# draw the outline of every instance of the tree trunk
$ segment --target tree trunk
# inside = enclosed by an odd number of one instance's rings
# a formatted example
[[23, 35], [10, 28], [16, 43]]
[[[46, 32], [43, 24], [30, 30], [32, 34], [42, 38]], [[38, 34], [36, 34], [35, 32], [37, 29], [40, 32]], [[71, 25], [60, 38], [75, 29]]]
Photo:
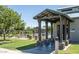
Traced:
[[6, 33], [4, 28], [3, 35], [3, 40], [7, 40], [5, 38]]

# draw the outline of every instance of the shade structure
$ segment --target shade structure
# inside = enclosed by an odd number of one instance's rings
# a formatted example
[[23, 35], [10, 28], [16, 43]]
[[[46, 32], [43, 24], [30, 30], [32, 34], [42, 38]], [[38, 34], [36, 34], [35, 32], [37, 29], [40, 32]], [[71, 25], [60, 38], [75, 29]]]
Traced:
[[[51, 42], [56, 40], [54, 39], [57, 37], [58, 37], [59, 45], [60, 49], [63, 49], [65, 44], [68, 45], [66, 44], [67, 42], [70, 38], [70, 23], [73, 22], [74, 22], [72, 18], [71, 18], [67, 15], [63, 13], [49, 9], [46, 9], [32, 18], [36, 19], [38, 22], [38, 40], [40, 43], [42, 47], [42, 42], [43, 44], [42, 40], [43, 41], [41, 37], [42, 36], [41, 33], [41, 28], [42, 30], [41, 26], [42, 26], [41, 22], [44, 21], [46, 26], [45, 25], [46, 29], [46, 41], [48, 39], [49, 42], [48, 33], [48, 23], [52, 24], [51, 25], [51, 39], [50, 37], [51, 41], [50, 39]], [[52, 37], [55, 35], [53, 34], [56, 33], [55, 37]], [[53, 31], [53, 30], [57, 30], [54, 32]], [[52, 25], [56, 24], [55, 25], [55, 26]], [[53, 28], [56, 27], [56, 29]], [[64, 43], [64, 44], [63, 45], [63, 43]]]

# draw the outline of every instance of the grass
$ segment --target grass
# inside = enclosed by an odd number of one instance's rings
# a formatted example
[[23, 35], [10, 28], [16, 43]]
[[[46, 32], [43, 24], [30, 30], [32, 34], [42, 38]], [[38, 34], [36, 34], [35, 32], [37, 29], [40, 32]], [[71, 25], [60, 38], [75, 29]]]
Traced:
[[[3, 41], [5, 40], [0, 40], [0, 42], [5, 42], [1, 44], [0, 43], [0, 48], [5, 48], [13, 50], [22, 50], [20, 51], [27, 49], [29, 49], [35, 47], [36, 41], [32, 39], [33, 40], [25, 40], [13, 39], [9, 39], [7, 40]], [[60, 54], [79, 54], [79, 44], [71, 44], [71, 45], [66, 51], [60, 50], [57, 52]]]
[[17, 50], [28, 49], [35, 47], [35, 45], [36, 41], [34, 40], [21, 40], [13, 39], [11, 40], [12, 39], [4, 41], [1, 40], [0, 42], [5, 42], [7, 43], [0, 44], [0, 48], [5, 48], [15, 50], [19, 49]]
[[79, 44], [71, 44], [71, 46], [65, 51], [61, 50], [60, 49], [59, 54], [79, 54]]

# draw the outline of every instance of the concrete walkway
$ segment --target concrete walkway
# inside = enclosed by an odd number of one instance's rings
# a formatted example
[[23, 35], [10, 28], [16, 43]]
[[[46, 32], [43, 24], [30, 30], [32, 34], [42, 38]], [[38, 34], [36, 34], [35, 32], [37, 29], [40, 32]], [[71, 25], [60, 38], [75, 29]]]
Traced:
[[49, 54], [53, 52], [54, 48], [54, 46], [51, 47], [51, 45], [47, 46], [49, 47], [42, 46], [44, 47], [35, 47], [30, 49], [20, 50], [11, 50], [3, 48], [0, 48], [0, 53], [19, 53], [32, 54]]
[[[23, 54], [21, 53], [26, 54], [54, 54], [54, 47], [51, 48], [51, 46], [47, 47], [48, 48], [44, 47], [37, 47], [29, 49], [23, 50], [11, 50], [3, 48], [0, 48], [0, 53], [10, 53], [14, 54], [18, 53]], [[69, 46], [70, 48], [70, 44], [63, 49], [64, 50], [66, 50]]]
[[26, 50], [28, 49], [24, 50], [20, 50], [24, 53], [28, 53], [35, 54], [49, 54], [53, 52], [54, 50], [54, 45], [52, 48], [49, 44], [49, 47], [37, 47], [30, 49]]
[[36, 47], [31, 49], [19, 51], [20, 50], [11, 50], [3, 48], [0, 48], [0, 53], [9, 53], [16, 54], [18, 53], [23, 54], [21, 53], [26, 54], [50, 54], [51, 53], [51, 49], [41, 48]]
[[47, 47], [36, 47], [31, 49], [21, 50], [11, 50], [3, 48], [0, 48], [0, 53], [19, 53], [23, 54], [21, 53], [28, 54], [48, 54], [52, 53], [53, 49], [54, 50], [52, 46], [52, 49], [49, 45], [49, 47], [45, 48]]
[[35, 47], [36, 48], [25, 50], [21, 51], [25, 53], [38, 54], [49, 54], [53, 51], [52, 50], [47, 48], [43, 48]]
[[3, 48], [0, 48], [0, 53], [23, 53], [21, 51], [15, 50], [11, 50]]

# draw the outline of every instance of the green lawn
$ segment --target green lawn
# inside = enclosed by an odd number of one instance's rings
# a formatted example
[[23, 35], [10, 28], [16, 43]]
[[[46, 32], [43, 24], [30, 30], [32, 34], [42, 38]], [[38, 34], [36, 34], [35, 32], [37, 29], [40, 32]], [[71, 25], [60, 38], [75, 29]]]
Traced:
[[0, 48], [4, 48], [16, 50], [16, 49], [20, 50], [27, 49], [35, 47], [35, 45], [36, 41], [34, 40], [21, 40], [11, 39], [13, 40], [0, 41], [1, 42], [5, 42], [7, 43], [0, 44]]
[[[19, 40], [15, 39], [11, 39], [4, 41], [0, 40], [0, 42], [5, 42], [7, 43], [0, 44], [0, 48], [5, 48], [13, 50], [20, 50], [29, 49], [35, 47], [36, 41], [32, 39], [33, 40], [21, 40], [17, 39]], [[79, 54], [79, 44], [71, 44], [71, 45], [66, 51], [60, 50], [57, 52], [60, 54]]]
[[71, 44], [71, 46], [65, 51], [61, 50], [60, 49], [59, 54], [79, 54], [79, 44]]

